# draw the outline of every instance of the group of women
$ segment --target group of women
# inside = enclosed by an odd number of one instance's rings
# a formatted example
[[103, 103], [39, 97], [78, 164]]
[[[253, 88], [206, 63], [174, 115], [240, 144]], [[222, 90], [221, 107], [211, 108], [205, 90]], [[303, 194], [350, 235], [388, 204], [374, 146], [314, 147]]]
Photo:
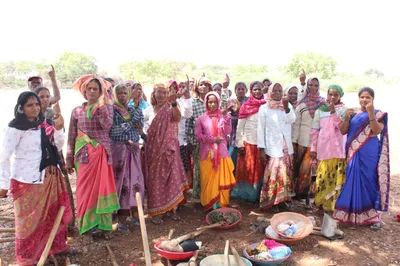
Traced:
[[[73, 109], [69, 126], [65, 167], [68, 173], [77, 175], [76, 196], [78, 227], [86, 242], [91, 243], [93, 233], [103, 233], [107, 239], [112, 228], [113, 219], [118, 219], [118, 230], [129, 230], [129, 224], [137, 224], [137, 211], [136, 192], [143, 198], [147, 195], [147, 212], [154, 224], [161, 224], [164, 218], [179, 221], [178, 209], [188, 198], [188, 190], [192, 187], [192, 197], [199, 200], [205, 211], [228, 206], [231, 196], [258, 203], [261, 209], [287, 209], [293, 196], [304, 197], [315, 194], [315, 205], [333, 213], [334, 218], [346, 223], [359, 224], [373, 224], [374, 229], [380, 229], [380, 212], [388, 209], [390, 171], [387, 122], [387, 114], [373, 108], [374, 90], [363, 87], [359, 93], [360, 109], [346, 108], [342, 102], [343, 90], [339, 85], [329, 85], [326, 99], [319, 94], [319, 80], [315, 77], [308, 79], [304, 96], [300, 95], [298, 86], [289, 86], [284, 90], [280, 83], [272, 83], [268, 80], [251, 82], [249, 93], [245, 83], [239, 82], [224, 104], [224, 91], [229, 90], [229, 77], [213, 86], [206, 77], [179, 82], [172, 80], [154, 86], [149, 102], [145, 100], [141, 85], [130, 81], [114, 86], [108, 80], [96, 75], [83, 75], [73, 85], [87, 101]], [[15, 116], [7, 128], [0, 157], [0, 196], [5, 197], [9, 189], [14, 199], [16, 226], [16, 253], [20, 265], [32, 265], [40, 256], [59, 207], [65, 206], [64, 215], [52, 247], [51, 254], [66, 252], [66, 226], [72, 218], [71, 206], [60, 168], [63, 162], [60, 152], [64, 142], [64, 121], [57, 103], [49, 116], [50, 90], [40, 87], [31, 92], [23, 92], [19, 97], [14, 112]], [[15, 158], [10, 169], [10, 158], [14, 153]]]

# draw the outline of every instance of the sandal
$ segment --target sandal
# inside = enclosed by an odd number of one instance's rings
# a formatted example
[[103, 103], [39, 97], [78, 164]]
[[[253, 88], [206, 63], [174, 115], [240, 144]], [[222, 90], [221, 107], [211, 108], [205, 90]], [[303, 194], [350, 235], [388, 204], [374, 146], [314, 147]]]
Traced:
[[79, 254], [79, 252], [76, 248], [72, 248], [72, 247], [67, 250], [63, 252], [56, 254], [53, 255], [58, 256], [66, 256], [64, 255], [71, 256], [75, 256]]
[[178, 221], [181, 220], [180, 216], [179, 216], [175, 213], [171, 212], [168, 212], [166, 213], [167, 217], [168, 217], [174, 221]]
[[132, 217], [130, 221], [130, 225], [136, 226], [140, 225], [140, 224], [139, 220], [135, 217]]
[[117, 228], [118, 231], [129, 232], [129, 229], [127, 225], [119, 224], [118, 223]]
[[159, 224], [163, 223], [163, 221], [161, 217], [162, 216], [155, 216], [151, 218], [151, 222], [156, 225], [161, 225]]

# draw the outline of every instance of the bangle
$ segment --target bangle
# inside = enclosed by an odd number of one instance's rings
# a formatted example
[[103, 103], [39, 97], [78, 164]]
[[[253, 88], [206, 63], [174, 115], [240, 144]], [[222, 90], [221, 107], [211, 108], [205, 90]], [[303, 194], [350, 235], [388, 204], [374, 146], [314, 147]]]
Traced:
[[175, 102], [173, 102], [171, 103], [172, 107], [176, 107], [177, 105], [177, 103]]
[[376, 120], [377, 119], [371, 119], [373, 120], [369, 120], [369, 122], [372, 122]]

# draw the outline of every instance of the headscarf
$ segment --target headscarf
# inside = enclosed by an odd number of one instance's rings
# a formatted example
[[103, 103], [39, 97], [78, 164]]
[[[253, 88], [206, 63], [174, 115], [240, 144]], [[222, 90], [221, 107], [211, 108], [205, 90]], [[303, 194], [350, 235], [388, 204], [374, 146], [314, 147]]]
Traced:
[[[9, 127], [18, 129], [18, 130], [41, 129], [41, 145], [42, 155], [41, 162], [39, 168], [40, 172], [48, 166], [52, 165], [57, 166], [57, 149], [53, 144], [52, 146], [49, 140], [53, 138], [54, 128], [48, 125], [45, 121], [44, 114], [40, 111], [37, 120], [33, 122], [29, 121], [24, 113], [23, 109], [24, 105], [28, 102], [29, 98], [33, 97], [36, 98], [41, 107], [41, 102], [39, 97], [36, 93], [29, 91], [25, 91], [20, 94], [18, 98], [17, 103], [14, 109], [14, 114], [15, 118], [9, 122]], [[47, 131], [49, 135], [46, 134], [46, 130]]]
[[176, 86], [177, 91], [179, 91], [179, 84], [174, 80], [171, 79], [169, 80], [166, 82], [165, 81], [165, 86], [169, 92], [170, 85], [171, 87], [174, 83]]
[[[287, 97], [289, 92], [292, 88], [296, 88], [299, 93], [299, 89], [297, 85], [291, 85], [287, 87], [286, 87], [284, 91], [284, 96], [286, 95]], [[298, 103], [296, 98], [296, 102], [294, 103], [289, 102], [292, 104], [292, 105], [294, 109], [297, 105]]]
[[[270, 85], [267, 94], [267, 98], [266, 102], [270, 109], [281, 109], [279, 110], [285, 111], [285, 109], [283, 104], [282, 97], [281, 100], [277, 101], [272, 98], [272, 94], [274, 86], [280, 84], [278, 85], [282, 85], [279, 83], [274, 83]], [[282, 96], [283, 98], [283, 95]]]
[[318, 78], [314, 77], [310, 77], [307, 82], [307, 89], [306, 94], [304, 98], [298, 102], [298, 104], [303, 103], [305, 103], [307, 108], [309, 112], [311, 117], [314, 118], [315, 111], [322, 105], [326, 103], [325, 98], [324, 98], [320, 96], [319, 87], [317, 92], [313, 94], [311, 93], [309, 88], [311, 81], [315, 79], [319, 82]]
[[[222, 118], [222, 113], [220, 109], [221, 101], [218, 93], [213, 91], [211, 91], [206, 94], [204, 102], [206, 110], [206, 114], [211, 118], [212, 122], [211, 135], [215, 137], [217, 137], [221, 135], [221, 133], [219, 129], [219, 120], [221, 116]], [[212, 152], [213, 168], [217, 170], [220, 163], [219, 146], [219, 145], [215, 143], [212, 146]], [[217, 100], [218, 104], [216, 110], [214, 111], [209, 110], [208, 105], [208, 101], [210, 96], [215, 96]]]
[[[342, 87], [336, 84], [335, 84], [328, 86], [328, 94], [331, 89], [337, 90], [340, 96], [339, 103], [337, 104], [335, 102], [335, 105], [338, 105], [342, 104], [341, 99], [344, 95], [344, 91], [343, 91]], [[330, 111], [329, 109], [329, 105], [326, 103], [325, 103], [318, 109], [324, 112], [326, 112]]]
[[199, 88], [200, 83], [204, 81], [205, 82], [207, 83], [205, 84], [209, 84], [210, 90], [211, 92], [212, 88], [212, 84], [210, 80], [208, 78], [204, 77], [201, 77], [195, 81], [195, 91], [197, 95], [197, 97], [200, 97], [198, 88]]
[[243, 119], [247, 118], [252, 115], [257, 113], [262, 105], [266, 103], [266, 102], [263, 97], [260, 99], [256, 99], [253, 95], [253, 91], [252, 91], [255, 85], [258, 84], [262, 87], [263, 87], [262, 83], [259, 81], [255, 81], [250, 84], [250, 96], [248, 100], [244, 102], [240, 109], [239, 114], [239, 119]]
[[123, 84], [125, 87], [127, 83], [128, 84], [129, 82], [131, 89], [134, 84], [135, 83], [134, 80], [125, 80]]
[[86, 91], [86, 87], [92, 80], [97, 79], [99, 82], [101, 86], [100, 91], [101, 89], [101, 93], [108, 97], [108, 94], [104, 92], [106, 92], [107, 88], [109, 88], [113, 85], [111, 83], [105, 80], [101, 77], [95, 74], [88, 74], [82, 76], [75, 81], [72, 86], [74, 89], [80, 92], [87, 101]]
[[[125, 121], [130, 121], [131, 119], [130, 113], [129, 113], [128, 109], [128, 105], [131, 94], [131, 90], [128, 88], [126, 88], [124, 84], [119, 84], [113, 88], [114, 100], [113, 108], [119, 112]], [[119, 101], [117, 96], [118, 90], [122, 89], [122, 88], [127, 90], [127, 94], [128, 100], [126, 104], [124, 105], [121, 103]]]

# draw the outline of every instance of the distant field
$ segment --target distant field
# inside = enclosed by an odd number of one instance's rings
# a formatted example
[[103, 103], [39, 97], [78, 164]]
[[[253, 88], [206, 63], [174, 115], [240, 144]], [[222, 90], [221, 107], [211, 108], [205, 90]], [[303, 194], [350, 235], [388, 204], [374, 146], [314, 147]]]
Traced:
[[[389, 113], [389, 127], [390, 141], [391, 163], [391, 168], [392, 174], [400, 174], [400, 123], [397, 122], [400, 113], [397, 104], [399, 104], [395, 96], [396, 86], [385, 86], [385, 89], [382, 89], [377, 92], [375, 104], [376, 108], [385, 111]], [[8, 90], [0, 89], [0, 106], [2, 113], [0, 116], [0, 139], [2, 140], [2, 134], [9, 121], [13, 118], [13, 110], [17, 100], [19, 93], [24, 90]], [[76, 106], [81, 104], [84, 100], [82, 96], [77, 92], [73, 90], [61, 90], [62, 99], [60, 103], [62, 109], [62, 113], [66, 122], [66, 127], [68, 130], [70, 116], [72, 109]], [[358, 106], [358, 98], [356, 93], [348, 93], [343, 97], [343, 102], [348, 106]], [[146, 94], [150, 97], [150, 90], [146, 89]]]

